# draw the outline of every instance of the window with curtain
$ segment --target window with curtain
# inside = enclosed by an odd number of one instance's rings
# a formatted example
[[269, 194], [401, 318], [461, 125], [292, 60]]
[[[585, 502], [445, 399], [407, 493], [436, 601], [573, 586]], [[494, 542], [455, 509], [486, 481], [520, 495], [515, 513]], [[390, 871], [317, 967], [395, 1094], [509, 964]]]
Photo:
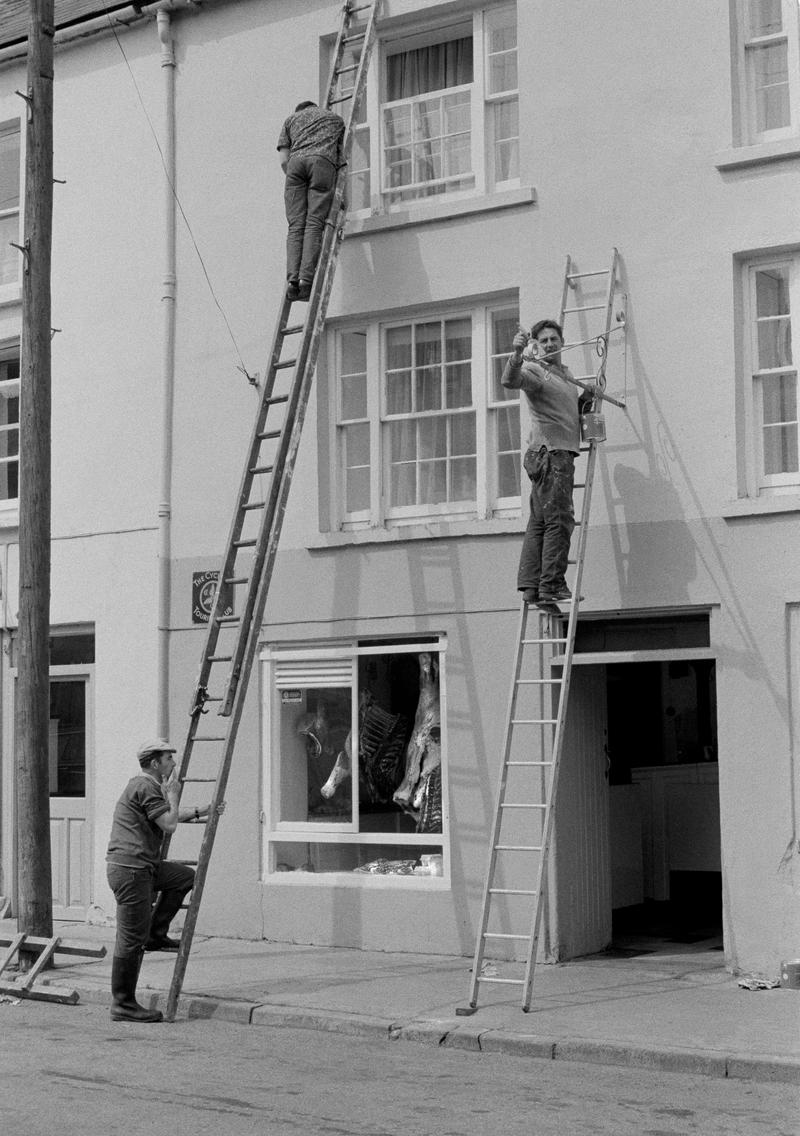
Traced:
[[20, 268], [18, 250], [10, 246], [10, 242], [19, 243], [20, 185], [20, 129], [19, 120], [0, 124], [0, 290], [18, 285]]
[[359, 114], [349, 169], [350, 187], [349, 204], [352, 212], [394, 210], [416, 200], [482, 194], [519, 184], [519, 150], [516, 5], [505, 3], [478, 9], [448, 28], [419, 28], [415, 37], [382, 41], [369, 71], [367, 98]]
[[518, 392], [506, 392], [499, 380], [519, 320], [516, 299], [417, 318], [343, 327], [328, 339], [335, 405], [334, 434], [336, 511], [339, 526], [349, 531], [376, 525], [402, 525], [423, 518], [518, 516], [520, 508], [520, 405]]

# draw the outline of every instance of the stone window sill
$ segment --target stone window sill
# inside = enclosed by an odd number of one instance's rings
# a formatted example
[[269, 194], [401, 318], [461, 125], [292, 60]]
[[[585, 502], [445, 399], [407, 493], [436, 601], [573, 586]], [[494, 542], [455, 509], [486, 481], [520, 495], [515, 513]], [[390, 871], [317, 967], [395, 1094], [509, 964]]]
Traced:
[[800, 157], [800, 136], [777, 141], [760, 143], [728, 149], [715, 155], [715, 167], [722, 172]]
[[523, 534], [526, 522], [518, 518], [495, 518], [481, 521], [470, 519], [447, 521], [432, 521], [389, 527], [380, 527], [339, 531], [318, 534], [306, 543], [309, 549], [320, 549], [367, 544], [404, 542], [436, 538], [451, 538], [467, 536], [483, 536], [509, 534]]
[[753, 498], [744, 498], [729, 503], [722, 508], [721, 515], [725, 520], [734, 520], [738, 518], [796, 512], [800, 512], [800, 493]]
[[530, 205], [536, 203], [536, 190], [532, 187], [523, 187], [478, 197], [464, 198], [448, 202], [411, 204], [406, 210], [359, 218], [354, 217], [348, 221], [345, 232], [345, 238], [440, 221], [452, 218], [489, 212], [513, 207]]

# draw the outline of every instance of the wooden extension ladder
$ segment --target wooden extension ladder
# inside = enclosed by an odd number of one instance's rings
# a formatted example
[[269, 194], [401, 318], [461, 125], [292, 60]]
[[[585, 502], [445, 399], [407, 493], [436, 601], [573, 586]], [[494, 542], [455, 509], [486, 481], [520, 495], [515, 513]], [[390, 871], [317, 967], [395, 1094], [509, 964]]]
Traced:
[[[0, 934], [0, 947], [7, 948], [0, 958], [0, 994], [14, 998], [26, 998], [73, 1005], [80, 999], [77, 991], [54, 984], [35, 984], [40, 975], [50, 964], [55, 953], [101, 958], [106, 954], [106, 946], [61, 940], [58, 936], [49, 938], [34, 936], [19, 932], [12, 935]], [[39, 955], [30, 970], [10, 981], [3, 979], [3, 975], [22, 951]]]
[[[522, 602], [504, 739], [501, 771], [467, 1006], [457, 1008], [457, 1014], [470, 1015], [477, 1009], [479, 983], [497, 983], [521, 987], [521, 1009], [530, 1010], [560, 761], [562, 754], [597, 447], [595, 436], [582, 443], [575, 488], [581, 495], [576, 546], [571, 560], [573, 597], [565, 614], [557, 608], [545, 611]], [[575, 377], [579, 382], [594, 381], [601, 397], [622, 405], [604, 394], [607, 340], [611, 331], [618, 269], [618, 254], [615, 248], [610, 269], [588, 273], [577, 272], [567, 256], [559, 322], [571, 332], [578, 322], [575, 344], [565, 329], [565, 347], [596, 344], [601, 364], [596, 372]], [[587, 318], [603, 312], [603, 330], [591, 337], [587, 330]], [[594, 293], [607, 277], [604, 298], [598, 301], [582, 292]], [[568, 303], [574, 291], [576, 303]]]
[[[209, 784], [213, 787], [210, 809], [197, 858], [178, 861], [195, 866], [195, 882], [188, 904], [165, 1012], [168, 1022], [175, 1019], [219, 819], [218, 806], [222, 803], [267, 596], [346, 218], [346, 168], [375, 38], [380, 0], [363, 4], [348, 2], [343, 8], [324, 107], [328, 110], [349, 102], [342, 145], [342, 161], [322, 243], [319, 261], [304, 318], [289, 322], [294, 303], [283, 293], [268, 366], [248, 451], [190, 709], [190, 722], [178, 772], [182, 785]], [[216, 704], [220, 725], [210, 729], [203, 726], [208, 704]], [[170, 841], [165, 837], [164, 856]]]

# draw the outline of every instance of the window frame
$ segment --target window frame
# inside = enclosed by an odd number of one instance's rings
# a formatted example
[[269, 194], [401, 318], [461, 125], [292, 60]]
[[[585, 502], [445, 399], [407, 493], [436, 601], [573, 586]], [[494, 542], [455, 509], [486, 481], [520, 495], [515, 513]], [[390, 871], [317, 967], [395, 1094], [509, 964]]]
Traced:
[[[735, 51], [736, 59], [734, 68], [737, 96], [739, 145], [755, 145], [782, 141], [800, 135], [800, 21], [796, 0], [781, 0], [782, 27], [780, 31], [758, 36], [753, 35], [750, 30], [751, 0], [733, 0], [736, 32]], [[754, 61], [756, 53], [767, 46], [786, 43], [788, 80], [789, 124], [771, 129], [760, 129], [758, 122], [757, 94]]]
[[[303, 642], [267, 645], [260, 651], [261, 671], [262, 740], [262, 878], [265, 882], [324, 883], [339, 885], [343, 882], [405, 884], [442, 886], [449, 884], [450, 826], [449, 822], [446, 666], [447, 637], [445, 633], [426, 633], [415, 637], [400, 637], [374, 643], [367, 640], [349, 639], [316, 644]], [[364, 656], [416, 654], [426, 652], [436, 655], [438, 664], [438, 685], [441, 732], [442, 827], [439, 833], [425, 833], [360, 830], [359, 825], [358, 776], [351, 776], [352, 821], [281, 821], [279, 814], [283, 773], [280, 758], [272, 761], [272, 754], [280, 754], [280, 690], [292, 686], [304, 689], [338, 686], [351, 690], [352, 728], [357, 737], [359, 693], [358, 662]], [[443, 873], [437, 877], [389, 875], [372, 876], [349, 869], [319, 873], [283, 872], [277, 868], [276, 858], [280, 844], [310, 844], [436, 847], [442, 855]], [[304, 671], [324, 661], [340, 669], [335, 682], [316, 683], [303, 677]], [[291, 683], [279, 680], [276, 672], [282, 663], [299, 668]], [[357, 768], [357, 754], [353, 752], [353, 769]], [[349, 680], [343, 667], [349, 662]]]
[[[19, 188], [18, 198], [16, 206], [5, 209], [0, 209], [0, 222], [17, 217], [17, 224], [15, 238], [15, 243], [22, 243], [22, 231], [24, 171], [24, 142], [25, 134], [22, 128], [21, 119], [17, 118], [0, 121], [0, 137], [15, 134], [19, 136], [18, 182]], [[17, 250], [13, 250], [13, 254], [17, 257], [17, 271], [16, 278], [5, 283], [0, 283], [0, 302], [20, 299], [22, 283], [21, 266], [21, 257]]]
[[[500, 401], [494, 399], [493, 383], [492, 314], [520, 309], [515, 293], [462, 304], [435, 305], [378, 319], [351, 319], [328, 327], [326, 348], [329, 389], [330, 514], [333, 530], [350, 533], [374, 529], [398, 530], [421, 523], [427, 525], [462, 520], [518, 519], [522, 513], [522, 484], [514, 497], [498, 497], [497, 413], [510, 405], [517, 405], [520, 464], [523, 445], [523, 410], [520, 395]], [[468, 317], [472, 324], [471, 382], [472, 390], [471, 412], [475, 414], [475, 497], [466, 502], [397, 506], [390, 503], [388, 424], [399, 417], [386, 415], [386, 331], [393, 327]], [[366, 334], [366, 392], [370, 450], [369, 507], [349, 513], [346, 508], [346, 475], [341, 435], [349, 420], [341, 419], [341, 336], [354, 332]]]
[[[776, 474], [764, 473], [763, 421], [761, 389], [761, 379], [771, 374], [793, 374], [795, 382], [796, 413], [800, 408], [800, 377], [798, 365], [800, 358], [800, 252], [794, 252], [747, 260], [743, 266], [742, 288], [743, 294], [743, 321], [742, 334], [745, 384], [744, 417], [746, 465], [746, 488], [748, 496], [768, 498], [800, 491], [800, 471]], [[767, 369], [758, 367], [758, 333], [756, 295], [756, 275], [766, 269], [788, 268], [789, 309], [792, 364], [783, 367]], [[800, 453], [800, 422], [796, 422], [796, 443]]]
[[[0, 499], [0, 527], [5, 523], [17, 523], [19, 507], [19, 484], [21, 453], [20, 448], [21, 429], [20, 424], [20, 414], [18, 414], [17, 422], [8, 429], [0, 425], [0, 432], [9, 432], [12, 427], [16, 427], [17, 439], [17, 454], [9, 457], [0, 457], [0, 466], [9, 465], [15, 462], [17, 467], [17, 484], [18, 492], [17, 496], [12, 498]], [[17, 379], [0, 380], [0, 397], [4, 397], [9, 392], [16, 390], [19, 405], [21, 410], [21, 382], [22, 372], [21, 345], [18, 338], [14, 338], [0, 342], [0, 363], [10, 359], [18, 359], [20, 375]]]
[[[519, 86], [512, 91], [489, 93], [488, 38], [491, 27], [505, 14], [512, 13], [518, 26], [517, 2], [503, 1], [443, 20], [425, 22], [411, 34], [407, 29], [383, 35], [376, 45], [368, 73], [365, 96], [366, 118], [360, 129], [369, 135], [370, 177], [369, 201], [358, 209], [351, 208], [349, 214], [352, 219], [401, 213], [427, 205], [459, 201], [516, 188], [520, 185], [519, 175], [499, 181], [494, 180], [494, 152], [490, 152], [489, 108], [515, 98], [519, 104]], [[443, 41], [445, 31], [463, 35], [470, 26], [473, 44], [473, 74], [470, 103], [471, 173], [474, 185], [392, 202], [387, 199], [392, 192], [396, 193], [403, 187], [385, 187], [386, 174], [383, 112], [385, 107], [410, 100], [395, 100], [391, 103], [384, 99], [387, 58], [405, 49]], [[412, 98], [436, 97], [437, 91]], [[517, 135], [517, 168], [519, 168], [519, 131]], [[461, 90], [461, 86], [442, 89], [446, 92]]]

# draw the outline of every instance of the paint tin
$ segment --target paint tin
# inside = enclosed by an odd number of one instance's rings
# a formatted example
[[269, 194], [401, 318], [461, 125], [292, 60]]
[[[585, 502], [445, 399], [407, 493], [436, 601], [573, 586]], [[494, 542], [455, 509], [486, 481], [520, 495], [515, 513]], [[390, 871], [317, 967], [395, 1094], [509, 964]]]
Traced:
[[588, 442], [601, 442], [606, 440], [606, 432], [604, 416], [601, 413], [590, 411], [581, 416], [581, 436], [583, 441]]
[[781, 962], [781, 986], [786, 988], [795, 989], [800, 989], [800, 959]]

